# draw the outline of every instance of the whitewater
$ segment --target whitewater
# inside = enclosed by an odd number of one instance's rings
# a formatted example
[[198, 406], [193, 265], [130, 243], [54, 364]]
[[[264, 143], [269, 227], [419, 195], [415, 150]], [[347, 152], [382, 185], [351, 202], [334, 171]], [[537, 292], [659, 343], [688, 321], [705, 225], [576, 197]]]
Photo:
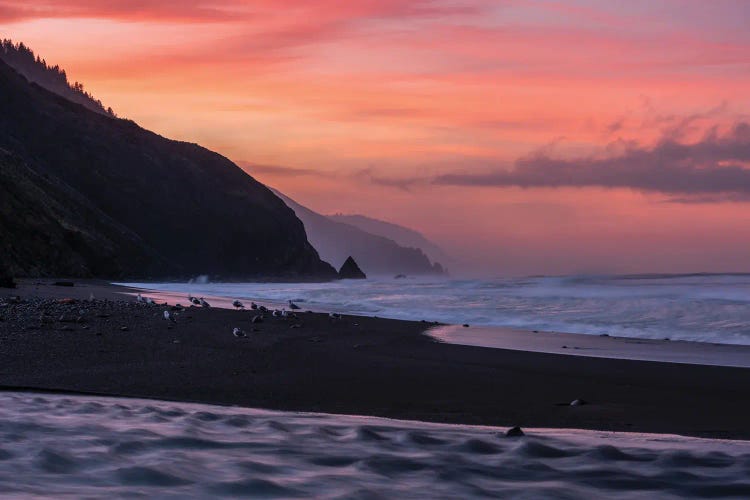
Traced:
[[531, 330], [654, 339], [664, 339], [731, 344], [750, 345], [750, 274], [701, 274], [695, 275], [588, 276], [505, 278], [481, 280], [458, 280], [426, 278], [349, 280], [320, 283], [126, 283], [130, 286], [173, 293], [254, 300], [282, 306], [289, 300], [294, 300], [305, 309], [413, 320], [437, 321], [443, 323], [509, 327]]
[[380, 418], [284, 412], [134, 399], [13, 392], [0, 394], [0, 495], [9, 498], [92, 498], [113, 497], [166, 498], [430, 498], [745, 498], [750, 497], [750, 442], [713, 440], [663, 435], [564, 430], [527, 429], [526, 437], [506, 438], [502, 428], [408, 422]]

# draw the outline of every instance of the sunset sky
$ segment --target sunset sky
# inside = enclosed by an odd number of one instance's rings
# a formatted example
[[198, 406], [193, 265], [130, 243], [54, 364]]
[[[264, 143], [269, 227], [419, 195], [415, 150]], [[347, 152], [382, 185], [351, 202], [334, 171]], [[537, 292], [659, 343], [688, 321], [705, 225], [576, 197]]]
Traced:
[[49, 62], [59, 65], [118, 114], [168, 137], [198, 143], [224, 154], [261, 180], [320, 213], [360, 213], [417, 228], [460, 259], [448, 268], [501, 275], [616, 272], [750, 271], [750, 23], [750, 3], [746, 0], [601, 0], [413, 1], [405, 0], [297, 1], [0, 0], [0, 37], [24, 42]]

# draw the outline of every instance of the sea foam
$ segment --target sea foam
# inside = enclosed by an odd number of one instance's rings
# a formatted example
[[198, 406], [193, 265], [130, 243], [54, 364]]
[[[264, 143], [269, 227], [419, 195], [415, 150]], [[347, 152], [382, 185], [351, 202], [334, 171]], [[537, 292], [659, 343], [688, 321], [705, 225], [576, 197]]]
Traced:
[[627, 498], [750, 497], [750, 442], [700, 439], [674, 436], [543, 429], [527, 429], [526, 437], [506, 438], [501, 428], [421, 423], [364, 417], [278, 412], [194, 404], [97, 397], [2, 392], [0, 402], [0, 496], [36, 498], [138, 496], [153, 498], [203, 498], [244, 496], [270, 498]]
[[667, 275], [663, 276], [582, 276], [481, 280], [401, 279], [348, 280], [324, 283], [181, 283], [139, 283], [130, 285], [175, 293], [250, 299], [285, 305], [287, 300], [292, 299], [306, 309], [379, 316], [400, 319], [436, 321], [446, 323], [512, 327], [525, 329], [640, 338], [680, 340], [750, 345], [750, 275]]

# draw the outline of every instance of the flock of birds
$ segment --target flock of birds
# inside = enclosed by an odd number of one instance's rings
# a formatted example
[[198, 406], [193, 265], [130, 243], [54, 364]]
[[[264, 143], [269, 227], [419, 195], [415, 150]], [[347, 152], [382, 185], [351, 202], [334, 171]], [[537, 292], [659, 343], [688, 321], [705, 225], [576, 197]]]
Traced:
[[[252, 323], [261, 323], [266, 313], [270, 312], [273, 317], [284, 318], [297, 318], [295, 311], [302, 308], [289, 299], [289, 311], [286, 308], [269, 310], [267, 307], [251, 302], [250, 306], [251, 310], [257, 311], [261, 314], [254, 316], [251, 320]], [[188, 294], [188, 300], [192, 305], [199, 306], [203, 308], [211, 308], [210, 304], [202, 297], [198, 298]], [[158, 305], [151, 297], [145, 297], [138, 293], [136, 297], [136, 302], [148, 305]], [[178, 312], [172, 313], [168, 310], [163, 310], [163, 319], [175, 324]], [[234, 327], [232, 332], [234, 337], [241, 338], [247, 337], [246, 332], [238, 327]], [[237, 310], [245, 310], [244, 304], [239, 300], [235, 299], [232, 303], [233, 307]], [[332, 312], [328, 315], [331, 320], [337, 320], [341, 319], [341, 315], [337, 313]], [[178, 304], [172, 308], [177, 311], [184, 309]]]

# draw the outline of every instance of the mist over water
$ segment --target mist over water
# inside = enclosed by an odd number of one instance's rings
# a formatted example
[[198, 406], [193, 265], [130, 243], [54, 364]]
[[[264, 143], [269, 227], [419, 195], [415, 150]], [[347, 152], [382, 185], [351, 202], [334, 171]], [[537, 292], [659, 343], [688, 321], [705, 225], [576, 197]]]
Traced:
[[641, 338], [683, 340], [750, 345], [750, 275], [718, 275], [529, 277], [518, 279], [467, 280], [415, 279], [383, 279], [321, 283], [281, 283], [131, 284], [140, 287], [200, 295], [235, 297], [276, 302], [283, 305], [289, 298], [299, 302], [303, 308], [404, 319], [438, 321], [447, 323], [514, 327], [526, 329]]
[[748, 498], [750, 494], [750, 442], [694, 439], [674, 436], [555, 430], [529, 430], [525, 438], [505, 438], [499, 428], [419, 423], [375, 418], [277, 412], [194, 404], [98, 397], [0, 392], [0, 496], [23, 498], [141, 497], [148, 498], [418, 498], [684, 498], [707, 497]]

